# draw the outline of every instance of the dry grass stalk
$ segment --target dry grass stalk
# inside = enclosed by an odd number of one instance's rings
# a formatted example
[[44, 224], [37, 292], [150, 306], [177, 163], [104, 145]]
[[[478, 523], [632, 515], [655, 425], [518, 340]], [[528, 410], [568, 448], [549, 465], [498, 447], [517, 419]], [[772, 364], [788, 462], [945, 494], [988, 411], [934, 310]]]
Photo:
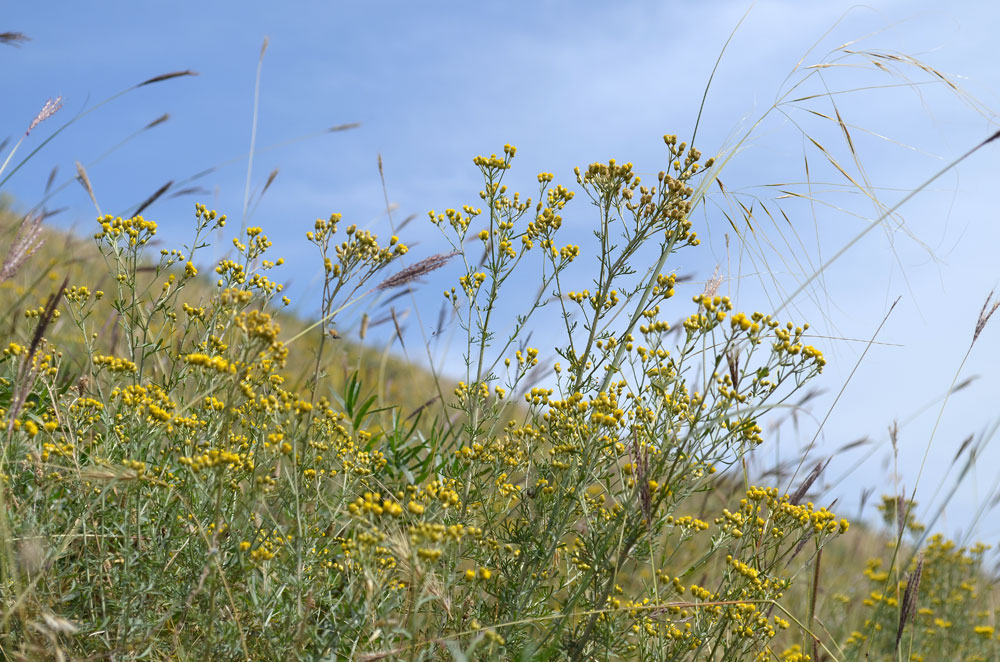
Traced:
[[68, 284], [69, 277], [67, 276], [56, 293], [50, 296], [41, 314], [27, 352], [18, 370], [11, 399], [7, 432], [8, 436], [12, 434], [15, 421], [31, 390], [38, 375], [33, 359], [40, 344], [44, 333], [54, 317], [56, 308]]
[[975, 343], [991, 317], [1000, 306], [1000, 300], [990, 303], [995, 291], [991, 290], [986, 299], [980, 312], [975, 329], [972, 343]]
[[445, 303], [442, 303], [440, 308], [437, 322], [433, 336], [438, 337], [443, 332], [447, 314], [448, 310], [449, 310]]
[[903, 630], [909, 618], [915, 611], [918, 590], [923, 568], [923, 556], [918, 559], [915, 570], [911, 573], [907, 579], [907, 585], [904, 593], [895, 643], [894, 648], [894, 653], [898, 650]]
[[174, 184], [173, 180], [170, 180], [159, 188], [141, 204], [137, 208], [133, 215], [137, 216], [150, 206], [170, 188]]
[[735, 347], [726, 352], [726, 358], [734, 390], [738, 392], [739, 386], [739, 349]]
[[77, 178], [84, 187], [92, 201], [99, 215], [101, 215], [101, 210], [98, 204], [88, 175], [83, 165], [78, 161], [76, 160]]
[[365, 338], [370, 321], [370, 317], [367, 313], [363, 313], [359, 331], [359, 339], [363, 341]]
[[447, 254], [439, 254], [433, 255], [404, 269], [396, 274], [386, 279], [375, 288], [377, 290], [385, 290], [401, 286], [413, 281], [430, 272], [434, 271], [443, 266], [453, 257], [457, 254], [457, 250]]
[[13, 277], [24, 263], [41, 247], [44, 242], [40, 237], [42, 216], [30, 214], [24, 217], [5, 258], [0, 268], [0, 283]]
[[647, 523], [652, 522], [652, 506], [649, 482], [649, 463], [648, 452], [645, 447], [641, 447], [637, 431], [633, 436], [632, 453], [633, 467], [640, 507]]
[[393, 322], [395, 329], [396, 336], [398, 339], [404, 351], [405, 351], [405, 343], [402, 330], [394, 307], [391, 307], [390, 310], [391, 318]]
[[825, 466], [824, 462], [818, 462], [796, 490], [794, 494], [790, 498], [790, 503], [797, 506], [805, 496], [812, 485], [819, 476]]
[[429, 406], [437, 401], [441, 396], [439, 395], [434, 395], [429, 399], [413, 411], [405, 420], [409, 420], [418, 415], [422, 411]]
[[170, 198], [175, 198], [180, 197], [185, 195], [198, 194], [204, 194], [211, 193], [203, 187], [199, 186], [195, 186], [193, 187], [187, 187], [174, 192], [170, 196]]
[[170, 118], [170, 113], [165, 113], [152, 121], [143, 128], [143, 130], [148, 130], [157, 126], [169, 120]]
[[55, 99], [48, 99], [42, 108], [30, 124], [25, 134], [26, 136], [42, 122], [51, 117], [62, 107], [62, 97], [60, 96]]
[[711, 279], [706, 282], [703, 292], [703, 296], [710, 298], [715, 296], [721, 284], [723, 279], [719, 272], [719, 267], [717, 266]]
[[354, 122], [331, 126], [328, 130], [328, 132], [336, 132], [348, 130], [360, 127], [362, 123], [358, 122]]
[[[815, 560], [811, 594], [809, 608], [809, 619], [810, 623], [815, 620], [817, 596], [819, 592], [820, 574], [822, 555], [822, 548], [817, 551]], [[811, 636], [812, 660], [820, 660], [818, 648], [819, 639], [815, 636]]]
[[974, 434], [969, 434], [962, 442], [959, 447], [951, 463], [954, 464], [969, 446], [974, 439]]
[[151, 84], [168, 80], [179, 77], [188, 76], [196, 76], [199, 74], [191, 70], [184, 70], [158, 75], [146, 80], [138, 84], [136, 87], [140, 87]]
[[279, 173], [279, 169], [275, 167], [275, 169], [271, 171], [260, 194], [260, 197], [264, 197], [263, 196], [274, 181]]
[[21, 44], [31, 40], [28, 36], [23, 33], [17, 32], [4, 32], [0, 34], [0, 44], [8, 45], [16, 47], [20, 47]]
[[405, 218], [399, 225], [396, 229], [396, 233], [398, 233], [404, 229], [410, 222], [417, 218], [417, 214], [411, 214]]
[[45, 186], [44, 193], [47, 195], [51, 189], [58, 172], [58, 166], [53, 166], [52, 170], [51, 170]]

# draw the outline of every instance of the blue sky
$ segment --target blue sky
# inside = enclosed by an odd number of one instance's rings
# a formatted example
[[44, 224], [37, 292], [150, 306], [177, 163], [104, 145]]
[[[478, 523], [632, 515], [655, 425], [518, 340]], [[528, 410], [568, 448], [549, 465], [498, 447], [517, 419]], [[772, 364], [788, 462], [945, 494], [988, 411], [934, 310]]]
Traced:
[[[288, 262], [284, 275], [297, 306], [307, 313], [316, 297], [318, 263], [302, 236], [316, 218], [335, 212], [376, 232], [389, 234], [376, 159], [381, 154], [395, 221], [417, 214], [403, 234], [414, 260], [446, 248], [425, 221], [426, 211], [477, 202], [480, 183], [470, 158], [512, 143], [519, 147], [511, 182], [529, 194], [537, 171], [551, 171], [568, 186], [574, 166], [611, 158], [634, 161], [638, 172], [652, 174], [664, 167], [663, 133], [688, 137], [717, 54], [749, 4], [721, 2], [345, 3], [64, 3], [58, 10], [22, 2], [6, 6], [0, 30], [22, 31], [33, 39], [20, 48], [0, 48], [6, 93], [0, 116], [2, 130], [15, 138], [48, 98], [63, 95], [65, 109], [33, 132], [20, 156], [78, 111], [134, 83], [172, 70], [193, 69], [201, 75], [141, 88], [80, 121], [48, 146], [5, 187], [25, 207], [39, 200], [52, 165], [69, 178], [77, 160], [89, 165], [112, 145], [166, 111], [172, 118], [87, 169], [102, 209], [120, 214], [170, 180], [177, 181], [249, 151], [254, 81], [261, 42], [269, 37], [261, 78], [258, 148], [350, 121], [362, 127], [294, 143], [255, 156], [251, 185], [258, 189], [273, 168], [281, 171], [250, 220], [264, 227]], [[824, 478], [836, 481], [841, 508], [853, 516], [861, 488], [875, 485], [877, 494], [916, 482], [943, 394], [963, 359], [982, 301], [1000, 279], [994, 190], [1000, 150], [990, 145], [900, 209], [903, 222], [870, 233], [827, 271], [814, 296], [801, 296], [787, 315], [811, 322], [831, 364], [814, 386], [826, 391], [798, 421], [772, 433], [772, 449], [788, 458], [808, 443], [861, 356], [869, 339], [898, 296], [899, 303], [849, 382], [816, 443], [820, 454], [868, 434], [876, 450], [864, 461], [866, 447], [835, 457]], [[731, 41], [709, 94], [696, 145], [709, 155], [728, 146], [773, 105], [792, 68], [833, 61], [836, 47], [913, 55], [951, 77], [968, 96], [959, 95], [914, 68], [898, 66], [916, 85], [907, 86], [854, 56], [808, 80], [805, 92], [856, 90], [835, 96], [873, 190], [890, 207], [940, 167], [999, 128], [988, 108], [1000, 108], [993, 30], [1000, 24], [1000, 7], [988, 2], [888, 2], [848, 3], [759, 2]], [[807, 129], [858, 177], [837, 127], [802, 108], [833, 113], [827, 98], [772, 112], [721, 175], [727, 187], [783, 207], [793, 224], [758, 228], [747, 249], [725, 248], [725, 200], [713, 196], [696, 216], [704, 250], [682, 254], [673, 267], [694, 275], [693, 294], [719, 265], [723, 286], [741, 309], [772, 309], [804, 277], [879, 215], [870, 199], [837, 189], [845, 180], [801, 134]], [[1000, 322], [984, 331], [959, 379], [980, 377], [948, 403], [919, 478], [918, 496], [925, 518], [948, 488], [946, 471], [961, 440], [996, 423], [1000, 390]], [[245, 158], [195, 182], [208, 190], [200, 196], [163, 200], [147, 211], [171, 246], [187, 239], [196, 199], [239, 219], [247, 170]], [[938, 527], [950, 532], [967, 527], [997, 484], [1000, 450], [994, 442], [982, 448], [974, 474], [960, 488]], [[50, 222], [88, 232], [95, 213], [83, 189], [73, 183], [49, 207], [70, 207]], [[457, 275], [445, 269], [435, 275], [418, 301], [425, 324], [436, 322], [440, 290]], [[807, 162], [818, 203], [783, 198], [772, 182], [802, 194]], [[566, 217], [571, 231], [584, 233], [593, 216], [581, 199]], [[987, 515], [978, 525], [978, 536], [995, 543], [1000, 529]], [[898, 457], [892, 459], [886, 429], [900, 421]], [[410, 347], [420, 339], [414, 318], [408, 320]], [[779, 242], [796, 235], [802, 243], [786, 249]], [[461, 367], [457, 354], [445, 363], [453, 373]]]

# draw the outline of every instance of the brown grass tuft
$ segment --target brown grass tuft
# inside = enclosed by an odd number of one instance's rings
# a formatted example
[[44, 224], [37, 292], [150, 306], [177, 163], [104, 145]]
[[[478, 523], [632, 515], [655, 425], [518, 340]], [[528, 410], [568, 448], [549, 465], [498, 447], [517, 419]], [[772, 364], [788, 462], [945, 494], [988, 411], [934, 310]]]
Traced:
[[142, 130], [147, 130], [155, 127], [159, 125], [164, 123], [170, 119], [170, 113], [164, 113], [164, 114], [155, 119], [146, 125]]
[[170, 180], [160, 187], [142, 203], [137, 208], [133, 215], [139, 215], [165, 193], [173, 184], [173, 180]]
[[972, 343], [975, 343], [991, 317], [1000, 306], [1000, 300], [994, 301], [991, 306], [991, 300], [994, 294], [994, 290], [991, 290], [986, 299], [980, 312], [975, 329]]
[[101, 215], [101, 210], [97, 202], [95, 194], [88, 175], [84, 166], [78, 161], [76, 161], [77, 177], [78, 180], [87, 192], [99, 215]]
[[184, 70], [158, 75], [146, 80], [138, 84], [136, 87], [139, 87], [180, 77], [189, 76], [196, 76], [200, 74], [191, 70]]
[[4, 32], [0, 34], [0, 44], [8, 45], [18, 47], [24, 43], [32, 39], [23, 33], [17, 32]]
[[56, 293], [50, 296], [39, 319], [28, 349], [18, 370], [11, 399], [7, 435], [11, 434], [18, 415], [33, 387], [38, 374], [33, 360], [45, 332], [54, 317], [56, 308], [68, 284], [69, 279], [67, 275]]
[[5, 258], [0, 267], [0, 283], [13, 277], [30, 256], [34, 254], [45, 241], [40, 238], [42, 217], [38, 215], [33, 216], [29, 214], [24, 217]]
[[350, 130], [361, 126], [361, 122], [354, 122], [331, 126], [328, 130], [328, 132], [337, 132], [341, 131]]
[[918, 590], [923, 568], [923, 556], [918, 559], [915, 570], [911, 573], [907, 579], [907, 585], [904, 594], [895, 643], [894, 652], [898, 650], [903, 630], [909, 618], [915, 611]]
[[796, 490], [794, 494], [790, 498], [790, 503], [797, 506], [805, 496], [812, 485], [819, 476], [825, 466], [824, 462], [818, 462]]
[[383, 281], [374, 289], [379, 290], [384, 290], [402, 286], [415, 280], [426, 274], [436, 270], [445, 265], [445, 264], [458, 253], [454, 251], [447, 254], [435, 254], [408, 267]]

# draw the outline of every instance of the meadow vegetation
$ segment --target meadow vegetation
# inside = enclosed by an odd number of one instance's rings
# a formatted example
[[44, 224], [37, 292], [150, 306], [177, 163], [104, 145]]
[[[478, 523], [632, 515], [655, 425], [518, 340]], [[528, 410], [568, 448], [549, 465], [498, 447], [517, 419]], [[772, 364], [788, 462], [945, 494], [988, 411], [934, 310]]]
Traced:
[[[231, 231], [231, 254], [199, 272], [201, 251], [235, 224], [199, 203], [188, 243], [158, 248], [153, 217], [99, 215], [87, 240], [41, 229], [35, 217], [2, 211], [0, 308], [15, 313], [3, 322], [0, 363], [0, 596], [0, 647], [4, 659], [709, 660], [996, 660], [996, 590], [982, 562], [986, 546], [961, 547], [938, 535], [924, 539], [909, 500], [890, 495], [882, 504], [885, 529], [852, 525], [814, 492], [819, 466], [790, 493], [754, 478], [746, 459], [767, 441], [764, 422], [821, 375], [826, 361], [804, 321], [737, 307], [712, 281], [692, 298], [677, 297], [676, 254], [700, 250], [691, 215], [729, 157], [709, 158], [673, 135], [666, 135], [663, 171], [644, 179], [629, 162], [601, 161], [576, 170], [572, 188], [541, 172], [530, 196], [509, 189], [516, 147], [472, 160], [483, 179], [477, 200], [426, 217], [452, 250], [404, 265], [405, 238], [378, 236], [333, 214], [301, 227], [324, 275], [318, 320], [302, 320], [286, 312], [278, 257], [260, 226]], [[467, 372], [453, 383], [338, 336], [336, 321], [365, 297], [400, 291], [438, 267], [456, 274], [444, 297], [457, 325]], [[555, 308], [561, 324], [559, 342], [539, 348], [526, 344], [533, 314]], [[568, 213], [582, 217], [590, 206], [596, 250], [587, 255], [562, 219]], [[508, 296], [524, 302], [514, 319], [498, 320], [498, 306]], [[539, 284], [534, 298], [510, 290], [527, 276]], [[582, 261], [593, 270], [584, 282], [569, 269]], [[559, 360], [541, 376], [540, 355], [554, 353]]]

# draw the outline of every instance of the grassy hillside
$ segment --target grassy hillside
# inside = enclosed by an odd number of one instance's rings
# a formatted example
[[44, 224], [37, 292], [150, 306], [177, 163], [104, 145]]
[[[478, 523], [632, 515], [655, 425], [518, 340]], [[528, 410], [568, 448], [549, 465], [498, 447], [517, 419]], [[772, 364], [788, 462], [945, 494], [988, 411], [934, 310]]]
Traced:
[[[27, 344], [34, 331], [36, 318], [29, 313], [43, 307], [47, 299], [58, 291], [64, 279], [68, 285], [85, 284], [92, 290], [110, 291], [115, 283], [107, 262], [91, 236], [81, 236], [51, 228], [42, 224], [34, 244], [39, 246], [11, 278], [0, 283], [0, 305], [6, 312], [3, 332], [8, 338]], [[426, 370], [399, 360], [391, 351], [391, 347], [378, 348], [361, 344], [357, 339], [328, 335], [321, 362], [319, 392], [330, 398], [342, 397], [351, 375], [355, 375], [365, 398], [375, 394], [377, 408], [392, 402], [397, 414], [408, 417], [419, 411], [426, 411], [431, 417], [445, 413], [439, 401], [429, 404], [426, 395], [437, 393], [436, 378]], [[51, 321], [45, 331], [45, 336], [63, 352], [64, 380], [75, 382], [85, 375], [90, 379], [89, 350], [113, 356], [123, 343], [119, 316], [110, 297], [95, 302], [88, 313], [88, 322], [98, 335], [92, 344], [85, 343], [72, 319], [61, 316]], [[321, 329], [287, 311], [279, 312], [282, 338], [296, 338], [297, 351], [292, 354], [283, 374], [298, 389], [314, 377]], [[168, 280], [181, 278], [185, 270], [177, 265], [165, 267], [147, 259], [137, 269], [137, 289], [151, 301]], [[0, 199], [0, 255], [7, 255], [22, 229], [23, 218], [14, 212], [13, 201]], [[200, 274], [184, 283], [184, 302], [197, 308], [212, 299], [218, 287], [207, 277]], [[155, 255], [163, 245], [155, 239], [149, 245]], [[443, 377], [442, 388], [449, 392], [455, 384]], [[100, 230], [96, 221], [92, 229]]]

